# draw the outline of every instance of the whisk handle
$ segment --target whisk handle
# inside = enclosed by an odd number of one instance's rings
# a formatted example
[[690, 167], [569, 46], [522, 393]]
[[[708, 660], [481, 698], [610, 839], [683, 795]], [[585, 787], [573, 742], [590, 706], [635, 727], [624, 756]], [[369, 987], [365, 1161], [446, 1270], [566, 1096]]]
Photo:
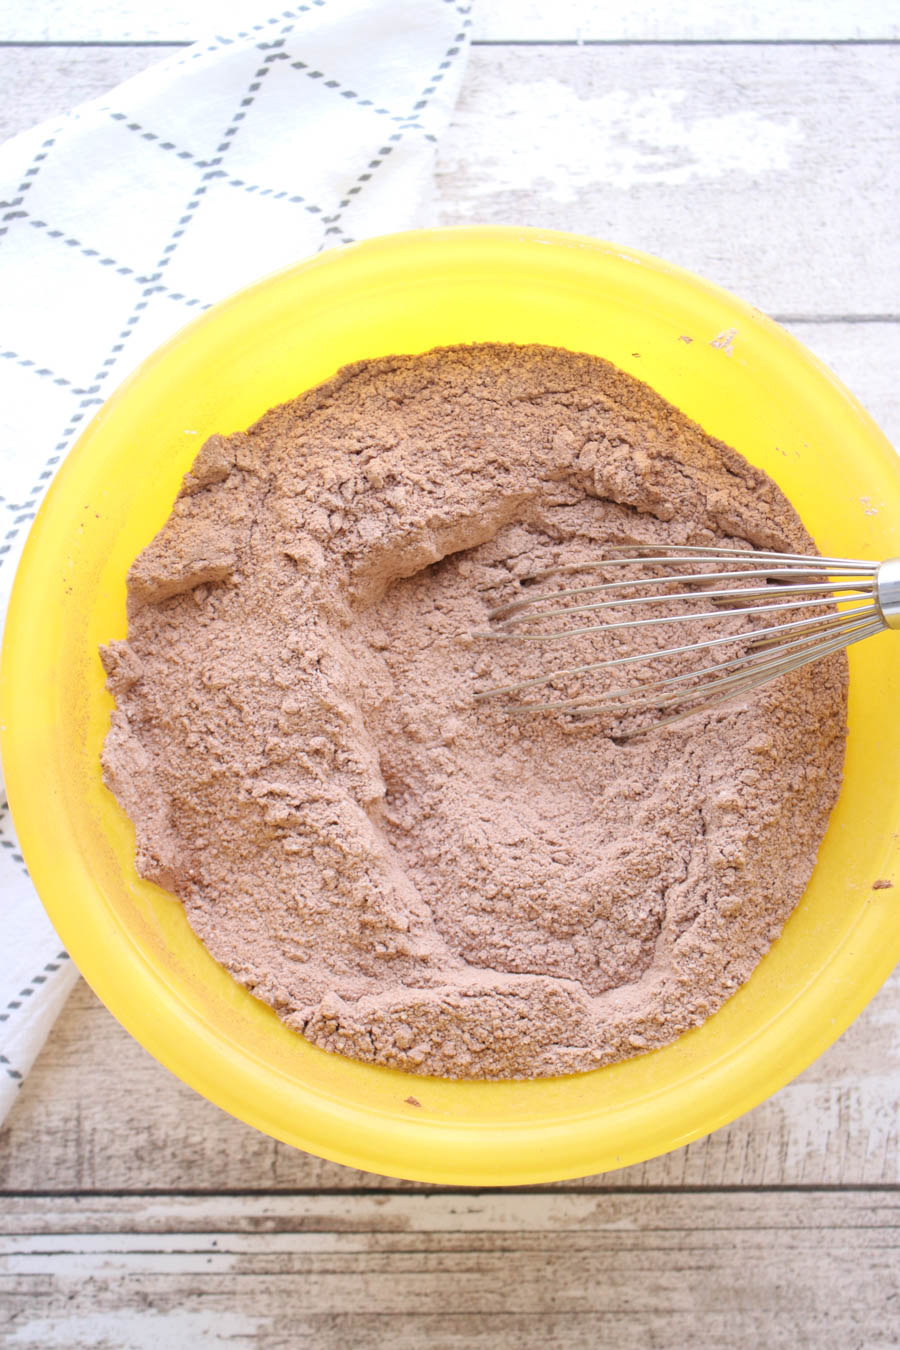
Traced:
[[876, 599], [883, 618], [889, 628], [900, 629], [900, 557], [882, 562], [878, 568], [875, 581]]

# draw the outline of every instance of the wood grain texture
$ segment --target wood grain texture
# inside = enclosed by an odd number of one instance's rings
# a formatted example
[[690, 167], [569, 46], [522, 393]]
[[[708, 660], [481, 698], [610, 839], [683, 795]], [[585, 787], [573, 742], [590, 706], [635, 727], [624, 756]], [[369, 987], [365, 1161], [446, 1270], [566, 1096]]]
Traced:
[[698, 272], [774, 315], [900, 315], [900, 75], [892, 47], [730, 47], [474, 48], [453, 122], [438, 148], [438, 223], [499, 222], [574, 230], [638, 247]]
[[118, 85], [181, 48], [131, 46], [127, 47], [55, 47], [51, 48], [17, 47], [0, 48], [0, 86], [6, 93], [0, 101], [0, 142], [49, 119], [63, 115], [82, 103], [102, 96]]
[[[430, 1191], [435, 1188], [394, 1181], [330, 1163], [279, 1143], [228, 1116], [170, 1075], [124, 1032], [82, 983], [77, 988], [24, 1086], [0, 1136], [0, 1191], [207, 1191], [359, 1189]], [[640, 1187], [900, 1184], [900, 1134], [897, 1103], [900, 1074], [900, 972], [837, 1043], [792, 1084], [747, 1115], [713, 1135], [662, 1158], [574, 1184], [582, 1188]]]
[[558, 0], [552, 5], [543, 0], [474, 0], [474, 34], [476, 39], [502, 41], [513, 39], [541, 41], [577, 38], [583, 41], [741, 41], [889, 39], [900, 35], [897, 10], [884, 0], [860, 0], [856, 5], [845, 0], [757, 0], [741, 7], [728, 0], [682, 0], [676, 5], [660, 0], [609, 0], [602, 4], [585, 4], [583, 0]]
[[805, 323], [787, 322], [785, 327], [827, 365], [859, 400], [894, 446], [900, 449], [900, 382], [893, 374], [900, 368], [900, 323]]
[[262, 1197], [199, 1199], [11, 1202], [0, 1221], [0, 1297], [9, 1317], [8, 1345], [30, 1350], [88, 1345], [119, 1350], [164, 1345], [255, 1347], [353, 1347], [561, 1346], [674, 1347], [816, 1347], [875, 1350], [895, 1345], [900, 1334], [895, 1257], [900, 1215], [898, 1196], [852, 1191], [837, 1196], [819, 1191], [806, 1194], [557, 1195], [531, 1194]]
[[[477, 40], [524, 41], [582, 40], [595, 41], [850, 39], [889, 39], [900, 35], [897, 8], [887, 0], [755, 0], [754, 4], [738, 6], [730, 0], [683, 0], [676, 6], [661, 0], [610, 0], [600, 5], [579, 0], [558, 0], [551, 5], [542, 0], [473, 0], [473, 34]], [[280, 9], [248, 4], [248, 0], [157, 0], [151, 9], [144, 0], [88, 0], [76, 6], [69, 0], [33, 0], [26, 6], [6, 5], [0, 14], [0, 41], [194, 39], [210, 32], [223, 32]]]
[[[439, 147], [435, 223], [503, 222], [569, 229], [643, 248], [722, 284], [770, 313], [798, 318], [900, 316], [900, 69], [892, 47], [478, 48], [472, 52], [456, 116]], [[102, 48], [74, 50], [0, 49], [0, 75], [13, 92], [0, 123], [9, 132], [103, 92], [159, 57], [159, 48]]]

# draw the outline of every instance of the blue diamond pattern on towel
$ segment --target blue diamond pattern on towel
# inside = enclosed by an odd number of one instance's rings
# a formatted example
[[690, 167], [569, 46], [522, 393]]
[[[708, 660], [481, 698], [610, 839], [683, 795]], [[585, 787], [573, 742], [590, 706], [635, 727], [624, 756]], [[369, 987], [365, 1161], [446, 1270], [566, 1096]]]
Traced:
[[66, 426], [86, 395], [85, 387], [13, 349], [0, 349], [0, 383], [4, 392], [0, 404], [0, 480], [5, 510], [0, 516], [0, 535], [29, 508], [37, 475], [35, 459], [30, 453], [23, 453], [23, 447], [39, 446], [44, 448], [48, 457], [60, 434], [60, 428]]
[[35, 358], [81, 386], [91, 386], [98, 366], [128, 317], [140, 293], [133, 274], [122, 275], [113, 267], [102, 267], [96, 258], [86, 257], [78, 245], [66, 242], [72, 237], [54, 229], [34, 229], [27, 220], [17, 220], [4, 240], [2, 284], [2, 342], [9, 348]]
[[[97, 158], [93, 166], [56, 147], [48, 165], [35, 181], [27, 203], [27, 223], [40, 230], [60, 232], [65, 240], [76, 239], [76, 247], [107, 268], [130, 267], [136, 276], [150, 272], [173, 231], [199, 176], [193, 161], [166, 152], [158, 142], [148, 142], [134, 136], [121, 121], [99, 120], [91, 135]], [[117, 192], [107, 191], [107, 165], [119, 164]]]
[[[397, 128], [372, 108], [339, 97], [321, 81], [304, 81], [287, 61], [272, 68], [222, 166], [231, 175], [279, 189], [295, 188], [300, 178], [313, 188], [306, 194], [324, 208], [335, 202], [342, 184], [355, 176], [374, 149]], [[287, 124], [301, 95], [305, 118], [295, 126], [291, 156], [271, 144], [264, 132], [270, 118]]]
[[[193, 287], [200, 296], [210, 300], [217, 299], [223, 282], [227, 291], [237, 290], [258, 278], [262, 272], [274, 271], [317, 251], [323, 238], [322, 216], [305, 211], [302, 205], [284, 199], [248, 194], [228, 185], [219, 184], [210, 188], [197, 209], [167, 271], [167, 284], [173, 288]], [[222, 221], [227, 219], [227, 230], [223, 232]]]

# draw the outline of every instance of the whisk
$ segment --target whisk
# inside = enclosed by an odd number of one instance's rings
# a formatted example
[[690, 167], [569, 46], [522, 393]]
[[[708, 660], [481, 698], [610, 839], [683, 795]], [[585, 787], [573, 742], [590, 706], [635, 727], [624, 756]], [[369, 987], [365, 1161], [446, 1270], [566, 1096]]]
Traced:
[[[582, 637], [613, 635], [628, 629], [641, 629], [641, 637], [671, 636], [662, 625], [685, 625], [685, 639], [655, 650], [641, 641], [639, 650], [577, 665], [559, 665], [537, 676], [478, 691], [476, 700], [506, 698], [505, 710], [512, 713], [561, 712], [580, 717], [626, 717], [651, 711], [667, 715], [623, 732], [624, 739], [713, 708], [774, 679], [889, 628], [900, 629], [900, 558], [879, 562], [700, 545], [609, 544], [590, 562], [553, 566], [519, 578], [523, 594], [489, 612], [489, 638], [551, 644]], [[619, 679], [626, 667], [654, 662], [650, 678], [599, 691], [548, 700], [541, 692], [548, 686], [609, 671]], [[575, 574], [592, 574], [597, 578], [570, 588], [549, 590], [540, 583]], [[739, 626], [708, 636], [709, 625], [726, 617], [741, 619]], [[688, 641], [690, 625], [706, 623], [701, 640]], [[659, 675], [659, 661], [676, 665], [675, 674]]]

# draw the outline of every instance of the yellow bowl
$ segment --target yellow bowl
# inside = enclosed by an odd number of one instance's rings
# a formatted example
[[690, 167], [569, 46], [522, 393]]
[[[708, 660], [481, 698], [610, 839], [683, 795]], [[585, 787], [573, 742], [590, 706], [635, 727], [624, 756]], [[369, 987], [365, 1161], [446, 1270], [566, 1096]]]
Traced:
[[899, 881], [897, 832], [900, 827], [900, 651], [889, 634], [853, 648], [846, 778], [811, 884], [782, 936], [745, 986], [707, 1024], [660, 1051], [587, 1074], [532, 1082], [470, 1083], [420, 1078], [326, 1054], [299, 1038], [214, 963], [189, 928], [179, 903], [135, 874], [133, 829], [101, 782], [98, 758], [112, 703], [104, 689], [97, 644], [125, 635], [125, 577], [129, 564], [164, 521], [183, 473], [207, 434], [243, 428], [271, 405], [289, 399], [356, 359], [473, 341], [540, 342], [601, 355], [637, 376], [770, 474], [792, 499], [823, 553], [874, 558], [900, 553], [900, 461], [861, 407], [806, 350], [762, 314], [706, 282], [647, 256], [589, 239], [536, 230], [477, 228], [403, 234], [329, 253], [262, 281], [209, 311], [162, 348], [108, 401], [64, 464], [34, 524], [19, 571], [8, 615], [0, 685], [3, 757], [15, 821], [35, 886], [72, 957], [105, 1004], [148, 1050], [194, 1088], [236, 1116], [290, 1144], [359, 1168], [438, 1183], [512, 1185], [565, 1179], [629, 1164], [683, 1145], [751, 1108], [802, 1069], [848, 1026], [900, 958], [900, 890], [871, 887], [878, 878]]

